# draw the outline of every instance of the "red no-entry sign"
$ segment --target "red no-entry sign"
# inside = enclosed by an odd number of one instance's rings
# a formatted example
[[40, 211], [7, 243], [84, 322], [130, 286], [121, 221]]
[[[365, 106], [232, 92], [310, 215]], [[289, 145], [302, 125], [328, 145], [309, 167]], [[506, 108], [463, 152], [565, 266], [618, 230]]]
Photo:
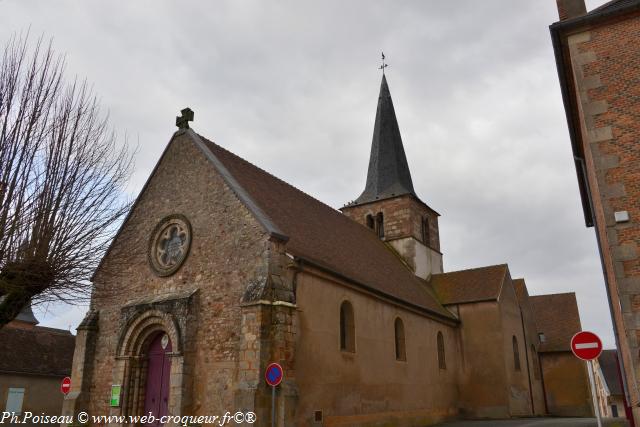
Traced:
[[60, 389], [63, 394], [66, 395], [70, 392], [71, 384], [71, 380], [69, 377], [65, 377], [62, 381], [61, 384]]
[[575, 356], [583, 360], [587, 361], [595, 359], [599, 357], [603, 348], [600, 338], [594, 333], [586, 331], [582, 331], [574, 335], [571, 340], [571, 349]]

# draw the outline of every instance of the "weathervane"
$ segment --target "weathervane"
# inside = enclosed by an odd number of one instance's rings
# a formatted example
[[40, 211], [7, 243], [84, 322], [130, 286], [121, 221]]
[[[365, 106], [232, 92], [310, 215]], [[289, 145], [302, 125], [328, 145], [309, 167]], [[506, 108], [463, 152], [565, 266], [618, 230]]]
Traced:
[[385, 63], [385, 56], [383, 51], [381, 55], [382, 59], [382, 63], [380, 67], [378, 68], [381, 69], [383, 72], [383, 76], [385, 72], [385, 68], [388, 67], [388, 64]]

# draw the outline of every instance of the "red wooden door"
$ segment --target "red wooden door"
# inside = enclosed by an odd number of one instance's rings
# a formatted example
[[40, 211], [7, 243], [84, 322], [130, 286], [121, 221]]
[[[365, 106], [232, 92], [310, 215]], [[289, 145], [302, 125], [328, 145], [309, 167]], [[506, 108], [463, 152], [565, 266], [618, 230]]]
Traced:
[[171, 359], [168, 354], [171, 352], [171, 342], [166, 334], [158, 334], [152, 341], [149, 347], [148, 356], [148, 361], [147, 382], [145, 392], [145, 406], [144, 415], [152, 414], [155, 418], [154, 422], [145, 424], [148, 426], [161, 426], [160, 418], [168, 414]]

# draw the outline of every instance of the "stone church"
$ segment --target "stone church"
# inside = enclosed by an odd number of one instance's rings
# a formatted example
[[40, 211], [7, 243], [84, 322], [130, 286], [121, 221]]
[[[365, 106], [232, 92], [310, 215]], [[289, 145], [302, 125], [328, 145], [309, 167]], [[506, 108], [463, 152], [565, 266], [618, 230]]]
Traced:
[[[552, 353], [565, 354], [572, 334], [581, 329], [574, 293], [561, 295], [562, 306], [553, 306], [557, 296], [537, 296], [536, 305], [554, 313], [554, 323], [537, 318], [523, 279], [513, 280], [506, 264], [444, 273], [438, 226], [439, 213], [418, 197], [414, 189], [387, 81], [383, 75], [379, 94], [366, 186], [360, 197], [337, 211], [193, 131], [187, 124], [193, 113], [186, 108], [178, 122], [180, 129], [173, 135], [94, 276], [90, 309], [78, 330], [70, 393], [66, 398], [63, 413], [101, 415], [207, 416], [251, 410], [257, 417], [256, 425], [271, 425], [271, 388], [265, 383], [264, 372], [269, 362], [281, 363], [285, 380], [276, 389], [274, 414], [278, 426], [313, 426], [424, 425], [459, 417], [502, 418], [548, 414], [560, 408], [563, 415], [590, 415], [587, 369], [577, 360], [553, 358], [547, 370], [541, 361], [544, 341], [558, 342]], [[571, 389], [545, 390], [544, 384], [558, 384], [557, 375], [570, 376]]]

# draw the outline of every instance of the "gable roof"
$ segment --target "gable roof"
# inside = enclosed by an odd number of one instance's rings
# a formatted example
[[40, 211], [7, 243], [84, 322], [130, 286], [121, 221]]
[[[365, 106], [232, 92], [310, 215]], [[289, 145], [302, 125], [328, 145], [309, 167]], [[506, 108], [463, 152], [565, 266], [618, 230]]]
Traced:
[[429, 283], [433, 288], [442, 304], [446, 305], [495, 300], [499, 298], [503, 283], [508, 272], [508, 268], [506, 264], [497, 265], [431, 275]]
[[545, 341], [540, 344], [539, 351], [543, 352], [564, 351], [571, 351], [570, 345], [571, 337], [582, 329], [580, 320], [578, 307], [575, 293], [566, 293], [532, 296], [528, 297], [534, 316], [538, 333], [543, 333], [545, 337]]
[[276, 230], [276, 234], [287, 240], [286, 251], [316, 266], [330, 271], [373, 292], [444, 318], [455, 320], [453, 314], [446, 310], [430, 292], [425, 281], [418, 278], [407, 268], [394, 251], [370, 230], [350, 219], [338, 211], [319, 201], [205, 138], [188, 129], [184, 133], [192, 138], [209, 159], [240, 199], [268, 231]]
[[75, 344], [75, 337], [69, 331], [36, 326], [26, 329], [7, 326], [0, 329], [0, 341], [3, 345], [0, 354], [0, 372], [9, 373], [47, 375], [62, 377], [70, 375]]
[[598, 359], [599, 364], [610, 392], [613, 395], [621, 395], [623, 394], [616, 350], [603, 350], [603, 351]]

